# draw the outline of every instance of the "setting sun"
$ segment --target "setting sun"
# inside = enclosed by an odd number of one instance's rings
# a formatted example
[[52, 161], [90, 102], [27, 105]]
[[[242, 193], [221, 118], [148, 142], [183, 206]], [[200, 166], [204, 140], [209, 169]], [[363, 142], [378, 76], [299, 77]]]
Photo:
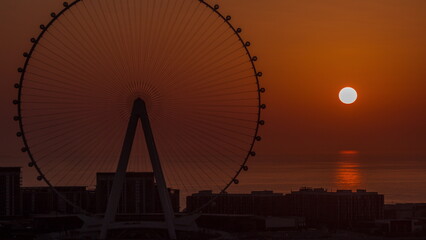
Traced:
[[339, 93], [339, 97], [340, 101], [344, 103], [345, 104], [351, 104], [356, 101], [357, 97], [357, 93], [354, 88], [348, 87], [344, 87], [346, 88], [341, 89]]

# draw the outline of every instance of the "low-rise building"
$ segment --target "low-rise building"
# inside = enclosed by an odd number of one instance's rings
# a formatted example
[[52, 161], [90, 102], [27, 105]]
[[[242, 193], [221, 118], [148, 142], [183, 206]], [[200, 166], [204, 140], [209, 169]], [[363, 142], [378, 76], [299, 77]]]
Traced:
[[237, 194], [223, 193], [225, 194], [214, 193], [209, 190], [207, 191], [201, 191], [192, 195], [187, 197], [186, 203], [188, 212], [196, 210], [204, 206], [207, 202], [212, 201], [211, 203], [202, 209], [202, 213], [229, 214], [242, 214], [264, 216], [284, 216], [286, 211], [285, 196], [281, 193], [275, 193], [272, 191], [254, 191], [249, 194]]
[[329, 192], [323, 188], [302, 188], [298, 191], [294, 191], [286, 195], [289, 212], [287, 214], [294, 216], [304, 216], [308, 225], [325, 225], [339, 227], [350, 226], [355, 223], [363, 221], [369, 221], [383, 218], [384, 196], [375, 192], [368, 192], [365, 190], [358, 190], [354, 192], [350, 190], [338, 190], [335, 192]]
[[0, 216], [15, 216], [21, 214], [21, 197], [20, 193], [21, 177], [21, 167], [0, 167]]
[[[161, 203], [154, 179], [154, 172], [127, 172], [126, 175], [123, 189], [117, 212], [119, 214], [134, 214], [157, 213], [163, 212], [162, 211]], [[115, 173], [108, 172], [106, 173], [97, 173], [96, 200], [96, 213], [104, 213], [106, 209], [110, 191], [111, 193]], [[172, 205], [175, 212], [179, 212], [179, 190], [175, 189], [169, 189]]]
[[81, 213], [81, 210], [72, 206], [66, 202], [68, 201], [84, 210], [90, 211], [92, 206], [90, 194], [90, 191], [87, 191], [85, 186], [63, 186], [61, 187], [55, 187], [55, 191], [48, 187], [21, 187], [22, 197], [23, 214], [26, 215], [45, 214], [56, 213], [66, 214]]

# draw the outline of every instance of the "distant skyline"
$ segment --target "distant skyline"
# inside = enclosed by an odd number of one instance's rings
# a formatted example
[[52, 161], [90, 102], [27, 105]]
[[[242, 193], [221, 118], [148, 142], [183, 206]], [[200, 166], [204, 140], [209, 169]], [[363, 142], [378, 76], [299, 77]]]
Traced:
[[[261, 117], [267, 122], [260, 132], [263, 139], [256, 147], [257, 156], [255, 166], [262, 165], [264, 175], [276, 167], [285, 168], [290, 155], [304, 155], [336, 154], [345, 150], [357, 151], [361, 154], [382, 154], [400, 156], [389, 160], [397, 165], [409, 158], [414, 169], [416, 164], [423, 166], [426, 159], [426, 100], [424, 92], [426, 88], [426, 14], [426, 2], [421, 0], [373, 0], [369, 1], [349, 0], [300, 1], [272, 0], [267, 1], [249, 0], [207, 1], [219, 4], [221, 12], [232, 16], [232, 24], [243, 29], [243, 38], [251, 42], [250, 51], [259, 58], [257, 68], [265, 74], [261, 80], [266, 92], [262, 101], [268, 106]], [[20, 80], [16, 69], [24, 64], [23, 52], [28, 51], [31, 46], [29, 39], [39, 33], [39, 25], [50, 21], [50, 12], [55, 12], [63, 6], [57, 1], [26, 0], [12, 1], [1, 0], [0, 17], [0, 29], [3, 34], [0, 40], [0, 72], [2, 79], [0, 83], [0, 165], [27, 167], [28, 156], [20, 152], [22, 141], [15, 136], [19, 126], [12, 120], [17, 108], [11, 102], [17, 96], [13, 84]], [[358, 91], [358, 99], [354, 104], [346, 105], [338, 100], [339, 89], [350, 85]], [[34, 170], [25, 171], [24, 177], [30, 179], [37, 175]], [[250, 169], [246, 178], [256, 177], [257, 169]], [[312, 167], [310, 161], [306, 161], [306, 168]], [[24, 179], [24, 183], [30, 183], [34, 181]]]

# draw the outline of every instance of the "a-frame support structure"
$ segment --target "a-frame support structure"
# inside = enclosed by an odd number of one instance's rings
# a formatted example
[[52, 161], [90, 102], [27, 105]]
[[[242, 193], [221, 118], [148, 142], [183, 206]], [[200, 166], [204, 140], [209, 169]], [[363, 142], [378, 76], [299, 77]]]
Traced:
[[108, 203], [100, 235], [100, 239], [106, 239], [109, 225], [114, 222], [124, 184], [126, 172], [137, 126], [138, 121], [140, 118], [142, 126], [156, 182], [167, 228], [170, 239], [176, 239], [176, 235], [174, 219], [174, 212], [172, 206], [169, 192], [168, 192], [164, 176], [161, 166], [152, 131], [145, 103], [142, 99], [138, 98], [134, 102], [130, 118], [119, 161], [115, 175], [111, 192], [109, 196]]

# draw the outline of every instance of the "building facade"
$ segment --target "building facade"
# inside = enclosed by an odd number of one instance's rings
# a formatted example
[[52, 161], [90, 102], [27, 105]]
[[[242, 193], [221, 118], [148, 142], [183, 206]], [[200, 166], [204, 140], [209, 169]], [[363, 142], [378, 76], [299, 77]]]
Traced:
[[0, 167], [0, 216], [15, 216], [21, 214], [21, 196], [20, 192], [21, 178], [21, 167]]
[[345, 227], [363, 221], [369, 221], [383, 218], [384, 196], [375, 192], [368, 192], [364, 190], [357, 190], [355, 193], [350, 190], [339, 190], [336, 192], [329, 192], [322, 188], [302, 188], [298, 191], [294, 191], [289, 194], [275, 193], [268, 191], [253, 192], [250, 194], [215, 194], [210, 191], [202, 191], [187, 197], [187, 211], [194, 211], [214, 199], [208, 206], [202, 209], [202, 213], [221, 214], [242, 214], [262, 216], [278, 216], [283, 217], [287, 216], [302, 217], [306, 218], [306, 224], [312, 226], [325, 225], [333, 227]]
[[[75, 208], [69, 204], [49, 187], [24, 187], [20, 189], [22, 193], [22, 198], [23, 214], [26, 215], [48, 214], [55, 213], [66, 214], [81, 213], [80, 209]], [[59, 194], [77, 206], [87, 211], [89, 211], [93, 208], [92, 199], [90, 195], [90, 191], [86, 191], [86, 187], [82, 186], [66, 186], [62, 187], [54, 187]]]
[[356, 222], [365, 221], [369, 221], [383, 218], [384, 208], [384, 196], [375, 192], [368, 192], [365, 190], [358, 190], [354, 192], [350, 190], [338, 190], [335, 192], [329, 192], [325, 189], [321, 188], [302, 188], [298, 191], [294, 191], [286, 195], [288, 207], [288, 214], [294, 216], [302, 216], [306, 218], [306, 223], [309, 225], [318, 225], [325, 224], [329, 226], [334, 226], [339, 227], [350, 226]]
[[202, 209], [202, 213], [229, 214], [242, 214], [264, 216], [284, 216], [286, 208], [285, 199], [285, 195], [281, 193], [275, 193], [272, 191], [254, 191], [249, 194], [216, 194], [209, 190], [210, 191], [201, 191], [192, 195], [187, 197], [187, 211], [190, 212], [196, 210], [204, 205], [211, 200], [214, 199], [212, 203]]
[[[157, 213], [162, 213], [161, 204], [154, 179], [154, 172], [127, 172], [121, 198], [117, 212], [119, 214], [134, 214]], [[96, 200], [96, 213], [104, 213], [106, 209], [108, 200], [112, 187], [115, 173], [97, 173]], [[175, 212], [179, 212], [179, 190], [169, 189], [173, 208]]]

